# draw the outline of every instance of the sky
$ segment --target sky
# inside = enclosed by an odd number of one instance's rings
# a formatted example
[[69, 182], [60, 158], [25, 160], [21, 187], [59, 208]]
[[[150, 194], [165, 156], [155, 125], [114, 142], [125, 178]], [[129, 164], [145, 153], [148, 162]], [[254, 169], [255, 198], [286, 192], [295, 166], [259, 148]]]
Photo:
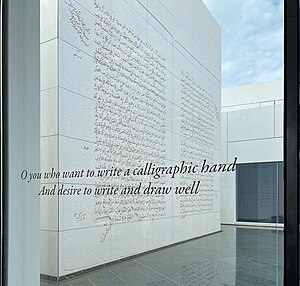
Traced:
[[283, 0], [203, 0], [203, 1], [222, 29], [222, 88], [242, 85], [269, 81], [278, 79], [282, 79], [283, 69]]

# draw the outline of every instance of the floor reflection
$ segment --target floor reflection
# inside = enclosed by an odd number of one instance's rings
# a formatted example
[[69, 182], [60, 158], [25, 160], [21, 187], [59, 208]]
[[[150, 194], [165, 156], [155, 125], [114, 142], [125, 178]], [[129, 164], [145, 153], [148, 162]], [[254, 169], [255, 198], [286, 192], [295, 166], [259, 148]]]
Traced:
[[50, 281], [41, 280], [41, 286], [50, 286], [54, 285], [69, 286], [158, 286], [185, 285], [183, 286], [230, 285], [283, 285], [283, 230], [279, 229], [246, 228], [229, 226], [222, 226], [222, 232], [186, 242], [123, 261], [109, 265], [87, 273], [55, 283]]

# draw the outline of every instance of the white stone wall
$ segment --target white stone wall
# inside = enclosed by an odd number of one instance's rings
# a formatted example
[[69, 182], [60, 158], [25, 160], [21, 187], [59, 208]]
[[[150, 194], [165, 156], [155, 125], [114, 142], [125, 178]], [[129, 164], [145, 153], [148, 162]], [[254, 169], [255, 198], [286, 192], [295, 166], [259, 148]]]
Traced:
[[[224, 89], [222, 90], [221, 143], [221, 155], [222, 161], [231, 162], [234, 157], [238, 157], [238, 163], [270, 162], [283, 161], [283, 87], [281, 79], [264, 83], [243, 86]], [[223, 174], [221, 183], [222, 197], [221, 203], [222, 223], [236, 223], [236, 203], [235, 174]]]
[[[42, 170], [50, 170], [53, 166], [57, 171], [119, 167], [124, 169], [142, 166], [147, 162], [167, 166], [177, 164], [183, 161], [197, 163], [207, 159], [211, 163], [220, 161], [220, 56], [221, 34], [220, 29], [201, 1], [166, 0], [162, 1], [110, 0], [103, 1], [75, 0], [50, 1], [42, 0], [41, 68], [42, 72], [41, 146]], [[79, 196], [75, 197], [41, 197], [41, 204], [41, 270], [44, 275], [60, 276], [220, 230], [220, 190], [218, 178], [209, 174], [196, 177], [202, 182], [200, 195], [194, 197], [170, 195], [134, 197], [129, 195], [121, 201], [118, 197]], [[129, 181], [111, 179], [103, 182], [94, 179], [60, 180], [59, 184], [78, 186], [109, 184], [136, 185], [140, 181], [145, 184], [154, 179], [149, 177], [137, 178], [131, 177]], [[174, 179], [163, 178], [157, 181], [165, 186], [186, 185], [193, 181], [191, 177], [180, 176]], [[77, 219], [81, 213], [85, 219]]]

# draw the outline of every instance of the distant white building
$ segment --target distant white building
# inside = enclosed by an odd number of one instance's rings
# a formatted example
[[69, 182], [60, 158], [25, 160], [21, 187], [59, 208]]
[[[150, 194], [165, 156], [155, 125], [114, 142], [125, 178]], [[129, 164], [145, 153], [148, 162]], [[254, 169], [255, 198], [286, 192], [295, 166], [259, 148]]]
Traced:
[[[238, 164], [243, 164], [243, 169], [238, 174], [238, 168], [236, 173], [223, 175], [221, 194], [221, 223], [254, 222], [251, 217], [257, 217], [257, 222], [266, 222], [273, 223], [282, 220], [283, 210], [283, 192], [281, 189], [282, 181], [281, 177], [283, 156], [283, 87], [281, 79], [264, 83], [228, 88], [222, 90], [221, 104], [221, 159], [225, 162], [232, 162], [233, 158], [238, 156]], [[268, 180], [268, 186], [262, 184]], [[274, 212], [277, 217], [274, 219]], [[275, 164], [266, 164], [271, 162]], [[240, 208], [240, 214], [237, 213]]]

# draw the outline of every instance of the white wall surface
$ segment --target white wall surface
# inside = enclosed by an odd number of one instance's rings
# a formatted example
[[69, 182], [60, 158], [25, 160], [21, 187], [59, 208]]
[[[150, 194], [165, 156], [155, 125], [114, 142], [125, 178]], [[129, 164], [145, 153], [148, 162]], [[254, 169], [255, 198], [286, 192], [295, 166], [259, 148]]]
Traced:
[[[54, 167], [59, 170], [82, 169], [118, 165], [122, 168], [136, 167], [148, 162], [164, 165], [173, 165], [183, 160], [195, 163], [208, 159], [211, 163], [220, 161], [220, 29], [202, 2], [198, 0], [189, 5], [189, 1], [129, 1], [117, 0], [95, 1], [81, 0], [59, 0], [56, 11], [52, 2], [43, 0], [42, 9], [51, 11], [53, 16], [46, 17], [42, 34], [42, 114], [42, 170]], [[220, 230], [220, 182], [218, 178], [210, 175], [196, 176], [203, 183], [200, 196], [154, 196], [150, 207], [161, 206], [156, 212], [150, 209], [146, 212], [137, 209], [135, 214], [132, 209], [147, 206], [147, 195], [140, 198], [128, 196], [122, 201], [126, 209], [121, 208], [120, 197], [109, 198], [90, 196], [47, 198], [42, 198], [41, 220], [42, 242], [42, 253], [60, 247], [48, 260], [42, 259], [42, 273], [53, 276], [61, 276], [146, 251], [207, 234]], [[115, 99], [95, 90], [103, 79], [111, 78], [112, 85], [102, 81], [104, 91], [118, 92], [114, 84], [119, 86], [123, 79], [122, 71], [125, 66], [130, 68], [132, 78], [145, 72], [144, 80], [138, 83], [128, 81], [133, 91], [131, 102], [139, 103], [139, 108], [133, 107], [125, 101], [121, 104]], [[189, 184], [192, 178], [160, 179], [160, 184], [175, 186]], [[99, 184], [94, 179], [78, 180], [63, 180], [58, 183], [82, 186]], [[161, 92], [149, 91], [150, 99], [149, 103], [141, 85], [149, 80], [149, 87], [157, 87]], [[101, 37], [107, 34], [107, 25], [104, 20], [107, 16], [113, 18], [109, 37], [105, 40]], [[138, 116], [136, 121], [123, 125], [122, 119], [132, 113]], [[117, 144], [108, 149], [105, 142], [111, 134]], [[132, 36], [144, 50], [140, 52], [137, 47], [126, 42]], [[137, 59], [144, 59], [135, 68], [129, 67], [137, 52]], [[149, 68], [159, 62], [153, 73], [148, 74], [144, 63], [149, 61]], [[129, 143], [124, 144], [122, 129], [130, 132]], [[84, 221], [77, 221], [73, 216], [79, 213], [86, 215]], [[121, 64], [119, 71], [106, 71], [108, 65], [113, 68]], [[137, 178], [132, 177], [129, 184], [137, 184]], [[139, 181], [148, 182], [151, 178], [142, 177]], [[105, 183], [117, 184], [121, 181], [110, 180]], [[100, 129], [94, 128], [97, 123], [103, 124]], [[113, 47], [118, 43], [124, 41], [125, 45]], [[161, 80], [164, 82], [163, 87], [156, 84]], [[116, 153], [121, 145], [121, 156]], [[109, 212], [104, 206], [110, 203]], [[94, 23], [99, 15], [99, 25]], [[120, 36], [119, 29], [126, 37]], [[130, 199], [137, 200], [131, 204]], [[99, 57], [102, 62], [97, 64]]]
[[226, 111], [225, 108], [228, 107], [233, 108], [234, 106], [238, 106], [238, 109], [242, 109], [244, 107], [241, 105], [261, 104], [265, 102], [277, 101], [278, 100], [283, 100], [283, 89], [282, 80], [277, 80], [255, 84], [249, 85], [240, 86], [222, 89], [222, 111]]
[[[265, 83], [222, 89], [221, 143], [221, 152], [223, 160], [230, 163], [236, 156], [238, 159], [238, 163], [246, 163], [269, 162], [283, 161], [283, 92], [282, 81], [278, 80]], [[224, 187], [222, 191], [221, 208], [221, 219], [222, 223], [236, 223], [236, 201], [235, 178], [232, 174], [224, 174], [222, 180]]]
[[[41, 57], [41, 105], [40, 112], [41, 126], [40, 130], [41, 134], [40, 146], [41, 162], [41, 172], [50, 171], [52, 167], [58, 170], [58, 154], [59, 138], [58, 134], [59, 130], [59, 121], [58, 110], [59, 106], [58, 79], [58, 11], [58, 0], [46, 1], [48, 0], [42, 0], [40, 9], [41, 17], [40, 41]], [[57, 277], [58, 275], [59, 258], [58, 254], [59, 250], [59, 214], [58, 209], [59, 201], [59, 197], [44, 196], [40, 196], [40, 235], [41, 245], [40, 250], [41, 274]], [[59, 183], [57, 181], [42, 181], [43, 184], [48, 183], [49, 187], [54, 183]]]

